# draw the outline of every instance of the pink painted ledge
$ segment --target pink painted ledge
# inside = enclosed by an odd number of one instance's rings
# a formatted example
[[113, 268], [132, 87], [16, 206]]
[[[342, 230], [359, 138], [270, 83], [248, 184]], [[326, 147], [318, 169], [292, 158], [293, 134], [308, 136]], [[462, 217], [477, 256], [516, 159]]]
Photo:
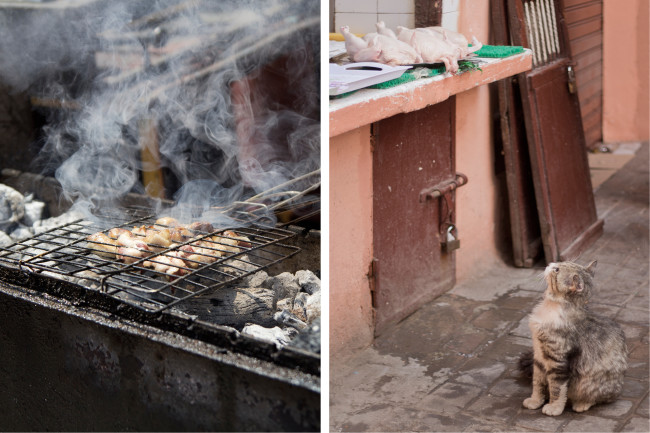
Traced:
[[532, 50], [526, 49], [524, 53], [500, 59], [481, 59], [487, 62], [480, 65], [482, 71], [473, 71], [451, 76], [447, 74], [413, 81], [387, 89], [362, 89], [346, 97], [330, 101], [329, 126], [329, 136], [333, 137], [392, 116], [401, 113], [405, 113], [418, 110], [445, 100], [453, 95], [530, 70], [532, 66]]

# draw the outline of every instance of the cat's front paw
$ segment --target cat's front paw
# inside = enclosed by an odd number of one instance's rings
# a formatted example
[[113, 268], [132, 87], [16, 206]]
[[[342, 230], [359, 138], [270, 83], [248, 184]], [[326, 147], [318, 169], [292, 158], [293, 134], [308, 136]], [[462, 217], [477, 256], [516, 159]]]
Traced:
[[552, 404], [550, 403], [545, 405], [542, 409], [542, 413], [549, 416], [558, 416], [563, 412], [564, 408], [564, 404], [560, 404], [554, 403]]
[[538, 399], [531, 397], [527, 398], [523, 401], [523, 406], [528, 409], [537, 409], [543, 405], [544, 404], [544, 400], [542, 399]]
[[589, 409], [593, 404], [594, 403], [586, 402], [582, 402], [578, 403], [574, 403], [571, 408], [576, 412], [583, 412]]

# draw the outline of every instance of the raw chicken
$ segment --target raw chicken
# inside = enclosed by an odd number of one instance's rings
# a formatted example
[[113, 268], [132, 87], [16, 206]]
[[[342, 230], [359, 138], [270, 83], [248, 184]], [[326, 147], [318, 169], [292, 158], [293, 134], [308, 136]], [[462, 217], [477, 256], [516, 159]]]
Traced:
[[364, 61], [371, 61], [391, 65], [407, 65], [422, 62], [422, 58], [418, 54], [414, 48], [400, 40], [381, 34], [374, 34], [373, 38], [369, 41], [368, 47], [358, 52], [353, 61], [361, 62]]
[[441, 38], [435, 36], [429, 31], [420, 31], [398, 26], [398, 31], [397, 36], [399, 40], [407, 43], [415, 49], [425, 63], [431, 63], [444, 62], [447, 72], [455, 73], [458, 69], [458, 60], [462, 51], [457, 46]]
[[392, 29], [386, 27], [384, 21], [380, 21], [376, 23], [377, 32], [383, 35], [388, 36], [394, 39], [397, 39], [397, 37], [395, 33], [394, 33]]
[[359, 37], [354, 34], [350, 33], [349, 26], [342, 26], [341, 31], [344, 37], [345, 41], [345, 47], [348, 54], [351, 59], [354, 59], [355, 56], [359, 51], [368, 47], [368, 43]]
[[460, 58], [464, 58], [482, 48], [482, 44], [473, 35], [472, 40], [472, 47], [469, 47], [467, 38], [463, 35], [457, 32], [452, 31], [439, 26], [435, 26], [431, 27], [419, 28], [417, 30], [432, 32], [433, 35], [446, 40], [456, 46], [461, 50], [460, 54]]

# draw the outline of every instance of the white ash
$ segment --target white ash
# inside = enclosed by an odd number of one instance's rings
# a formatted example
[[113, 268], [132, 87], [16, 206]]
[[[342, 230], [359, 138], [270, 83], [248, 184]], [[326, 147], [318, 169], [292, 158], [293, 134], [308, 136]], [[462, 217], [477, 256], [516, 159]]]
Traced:
[[28, 238], [33, 236], [34, 232], [32, 228], [22, 224], [17, 224], [9, 234], [10, 237], [16, 241], [21, 241]]
[[69, 211], [59, 216], [49, 218], [38, 221], [32, 226], [35, 234], [39, 234], [54, 228], [68, 224], [78, 220], [84, 218], [83, 214], [77, 211]]

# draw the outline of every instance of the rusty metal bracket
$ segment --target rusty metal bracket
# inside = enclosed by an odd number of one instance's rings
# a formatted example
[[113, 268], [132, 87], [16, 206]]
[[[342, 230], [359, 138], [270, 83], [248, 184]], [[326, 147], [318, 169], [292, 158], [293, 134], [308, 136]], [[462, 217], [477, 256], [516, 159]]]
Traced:
[[426, 188], [421, 191], [419, 197], [419, 201], [424, 202], [428, 199], [434, 199], [442, 196], [466, 184], [467, 184], [468, 180], [467, 176], [461, 173], [456, 173], [455, 178], [453, 179], [446, 180], [432, 187]]

